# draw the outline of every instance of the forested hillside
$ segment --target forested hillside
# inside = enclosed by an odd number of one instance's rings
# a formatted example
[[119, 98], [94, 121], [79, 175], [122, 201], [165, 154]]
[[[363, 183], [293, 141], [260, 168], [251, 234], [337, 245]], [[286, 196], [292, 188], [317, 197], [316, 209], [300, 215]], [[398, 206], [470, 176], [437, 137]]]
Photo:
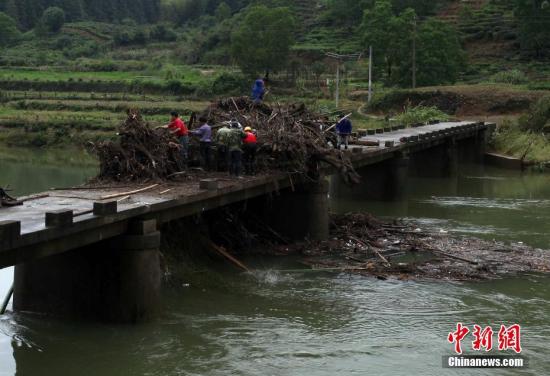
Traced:
[[[353, 122], [361, 127], [381, 126], [383, 121], [366, 117], [363, 111], [375, 111], [389, 118], [403, 112], [394, 118], [425, 121], [425, 116], [516, 116], [550, 90], [550, 0], [44, 0], [0, 0], [0, 140], [10, 144], [39, 146], [71, 142], [76, 143], [109, 136], [128, 107], [139, 107], [148, 120], [161, 125], [172, 108], [186, 115], [205, 106], [205, 102], [221, 96], [246, 94], [256, 78], [269, 74], [269, 101], [303, 101], [316, 110], [331, 113], [341, 109], [351, 114]], [[369, 46], [373, 48], [373, 67], [374, 96], [370, 106], [365, 107], [369, 78]], [[327, 53], [346, 55], [339, 63]], [[341, 100], [336, 104], [336, 92]]]
[[58, 7], [64, 10], [67, 21], [87, 20], [104, 21], [114, 21], [121, 20], [125, 18], [131, 18], [141, 22], [153, 22], [157, 21], [160, 15], [160, 0], [46, 0], [0, 0], [0, 11], [4, 12], [16, 20], [22, 29], [31, 29], [37, 24], [45, 10], [50, 7]]

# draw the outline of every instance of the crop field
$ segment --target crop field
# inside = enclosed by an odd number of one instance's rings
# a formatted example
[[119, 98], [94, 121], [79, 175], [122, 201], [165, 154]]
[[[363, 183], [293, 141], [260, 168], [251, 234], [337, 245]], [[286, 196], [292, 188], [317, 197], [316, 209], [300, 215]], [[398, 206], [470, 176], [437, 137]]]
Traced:
[[[91, 90], [72, 90], [57, 91], [56, 86], [71, 88], [70, 83], [102, 82], [123, 82], [128, 85], [136, 79], [157, 80], [158, 85], [163, 85], [168, 81], [160, 77], [145, 77], [142, 72], [88, 72], [62, 71], [58, 69], [31, 70], [23, 69], [0, 69], [0, 82], [49, 83], [52, 87], [45, 87], [41, 90], [35, 90], [24, 87], [18, 90], [18, 85], [0, 85], [0, 142], [10, 146], [59, 146], [82, 145], [89, 141], [113, 138], [116, 134], [117, 127], [125, 118], [128, 108], [138, 108], [146, 120], [155, 126], [165, 124], [169, 119], [170, 112], [176, 110], [186, 118], [194, 112], [199, 112], [208, 106], [209, 102], [204, 100], [189, 99], [184, 96], [167, 93], [157, 94], [146, 94], [123, 90], [98, 92]], [[177, 68], [181, 71], [192, 72], [196, 76], [188, 75], [198, 83], [201, 75], [200, 71], [190, 68]]]

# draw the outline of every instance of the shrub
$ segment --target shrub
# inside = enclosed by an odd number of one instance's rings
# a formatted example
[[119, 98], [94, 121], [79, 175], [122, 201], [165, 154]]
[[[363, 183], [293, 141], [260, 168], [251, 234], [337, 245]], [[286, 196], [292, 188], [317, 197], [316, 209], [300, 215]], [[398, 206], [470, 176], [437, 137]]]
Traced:
[[61, 29], [65, 22], [65, 13], [62, 8], [56, 7], [48, 7], [44, 12], [41, 20], [42, 24], [46, 29], [47, 31], [52, 32], [57, 32]]
[[9, 45], [15, 42], [21, 38], [21, 34], [17, 28], [16, 21], [3, 12], [0, 12], [0, 46], [4, 46]]
[[417, 106], [415, 107], [407, 107], [405, 111], [397, 116], [397, 119], [401, 124], [410, 125], [418, 123], [425, 123], [429, 121], [437, 120], [444, 121], [449, 119], [449, 116], [445, 113], [441, 111], [436, 107]]
[[181, 81], [174, 79], [167, 81], [164, 86], [167, 90], [173, 94], [178, 94], [182, 92], [183, 90], [183, 85]]
[[140, 30], [139, 30], [133, 35], [132, 42], [135, 44], [143, 45], [144, 44], [147, 42], [148, 37], [144, 31]]
[[72, 48], [68, 48], [63, 51], [63, 54], [67, 57], [71, 59], [75, 59], [79, 57], [91, 57], [96, 55], [100, 51], [100, 46], [96, 42], [92, 41], [87, 41], [89, 42], [82, 43]]
[[121, 32], [117, 32], [114, 36], [114, 42], [116, 45], [123, 46], [128, 45], [131, 43], [132, 37], [131, 37], [129, 32], [127, 31], [123, 31]]
[[56, 39], [54, 43], [55, 49], [60, 50], [62, 50], [73, 47], [73, 39], [67, 35], [63, 35]]
[[160, 24], [152, 27], [150, 33], [150, 38], [154, 40], [163, 41], [168, 41], [166, 42], [175, 41], [177, 38], [177, 34], [171, 30], [165, 27], [167, 26]]
[[512, 70], [499, 72], [495, 74], [491, 77], [491, 81], [496, 83], [500, 83], [518, 85], [527, 83], [528, 79], [524, 73], [516, 69]]
[[212, 84], [212, 93], [216, 95], [241, 95], [248, 92], [250, 84], [248, 80], [242, 74], [238, 73], [232, 73], [224, 72], [217, 77]]
[[536, 102], [532, 105], [528, 113], [520, 117], [519, 122], [520, 129], [524, 131], [531, 131], [537, 133], [542, 132], [546, 127], [550, 127], [550, 96], [546, 96], [541, 98]]
[[531, 90], [549, 90], [550, 92], [550, 82], [546, 81], [547, 82], [542, 82], [532, 83], [528, 85], [528, 89]]

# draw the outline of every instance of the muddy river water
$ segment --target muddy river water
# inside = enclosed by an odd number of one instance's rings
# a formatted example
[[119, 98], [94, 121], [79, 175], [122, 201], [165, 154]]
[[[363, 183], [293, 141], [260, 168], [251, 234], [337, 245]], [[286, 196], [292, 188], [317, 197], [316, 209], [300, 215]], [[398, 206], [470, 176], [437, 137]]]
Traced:
[[[10, 313], [0, 317], [0, 375], [317, 375], [550, 375], [550, 277], [530, 275], [493, 281], [460, 283], [438, 282], [385, 281], [339, 273], [285, 272], [296, 267], [291, 260], [255, 258], [247, 261], [254, 269], [253, 274], [236, 274], [232, 269], [223, 275], [223, 284], [213, 281], [165, 290], [163, 315], [153, 323], [137, 326], [122, 326], [60, 321]], [[513, 242], [524, 242], [532, 246], [550, 248], [550, 176], [508, 171], [479, 166], [462, 166], [459, 177], [450, 179], [411, 178], [406, 199], [391, 203], [331, 197], [333, 211], [369, 211], [376, 215], [409, 218], [424, 226], [445, 231]], [[442, 357], [453, 353], [446, 337], [458, 322], [492, 326], [497, 331], [501, 324], [521, 324], [523, 355], [529, 360], [529, 367], [522, 370], [451, 370], [442, 367]], [[55, 186], [76, 185], [95, 172], [95, 167], [75, 155], [55, 155], [17, 151], [0, 151], [0, 185], [10, 183], [17, 195], [35, 192]], [[0, 296], [11, 286], [12, 269], [0, 270]], [[469, 341], [462, 344], [470, 349]]]

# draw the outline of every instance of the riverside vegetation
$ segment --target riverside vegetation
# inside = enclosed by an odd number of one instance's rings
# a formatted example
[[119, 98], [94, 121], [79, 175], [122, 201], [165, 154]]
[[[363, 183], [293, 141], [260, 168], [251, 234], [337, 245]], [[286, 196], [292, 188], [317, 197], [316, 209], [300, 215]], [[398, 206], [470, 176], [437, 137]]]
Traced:
[[[544, 130], [516, 125], [521, 114], [528, 113], [535, 102], [550, 93], [549, 34], [550, 8], [545, 0], [434, 1], [380, 0], [349, 1], [315, 0], [287, 1], [208, 0], [72, 1], [30, 0], [26, 1], [0, 0], [0, 143], [33, 147], [77, 145], [114, 138], [117, 126], [124, 120], [126, 108], [137, 108], [152, 124], [162, 124], [170, 110], [175, 109], [187, 116], [204, 108], [210, 101], [223, 96], [247, 94], [253, 78], [269, 73], [270, 85], [269, 102], [302, 102], [317, 112], [330, 115], [337, 110], [350, 114], [357, 128], [382, 127], [387, 122], [409, 123], [470, 117], [497, 121], [501, 127], [493, 145], [498, 151], [521, 156], [527, 148], [526, 159], [542, 163], [548, 160]], [[324, 56], [326, 52], [359, 53], [362, 57], [341, 63], [340, 108], [334, 106], [336, 61]], [[368, 49], [372, 44], [374, 51], [374, 101], [367, 107]], [[413, 39], [416, 46], [416, 89], [412, 89]]]

